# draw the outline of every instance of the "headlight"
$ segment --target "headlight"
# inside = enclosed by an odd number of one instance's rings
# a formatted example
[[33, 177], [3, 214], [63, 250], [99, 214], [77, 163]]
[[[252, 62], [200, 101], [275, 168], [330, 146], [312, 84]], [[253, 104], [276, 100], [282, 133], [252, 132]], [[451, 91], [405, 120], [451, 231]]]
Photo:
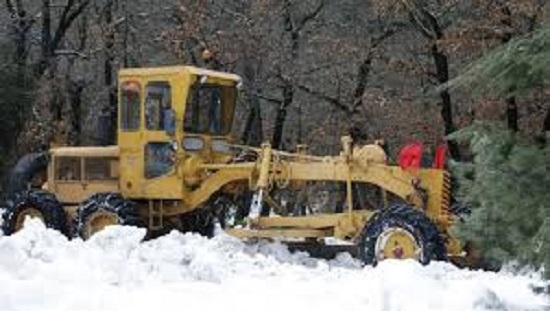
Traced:
[[204, 141], [199, 137], [185, 137], [183, 140], [182, 145], [185, 151], [196, 151], [201, 150], [204, 146]]
[[229, 153], [230, 151], [230, 147], [228, 143], [224, 140], [213, 140], [212, 143], [212, 149], [214, 152], [225, 153]]

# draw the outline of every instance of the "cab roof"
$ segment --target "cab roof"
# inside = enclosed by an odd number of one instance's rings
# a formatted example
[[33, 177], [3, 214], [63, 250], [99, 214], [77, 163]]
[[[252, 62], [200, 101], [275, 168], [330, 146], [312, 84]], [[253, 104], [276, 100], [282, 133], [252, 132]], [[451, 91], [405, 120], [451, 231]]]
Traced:
[[93, 146], [91, 147], [58, 147], [50, 149], [49, 151], [52, 156], [61, 157], [119, 157], [120, 150], [118, 146]]
[[211, 77], [227, 80], [239, 81], [240, 77], [234, 74], [217, 71], [210, 70], [202, 68], [191, 66], [163, 66], [161, 67], [128, 68], [119, 70], [119, 76], [123, 77], [126, 76], [139, 76], [162, 75], [179, 74], [204, 75]]

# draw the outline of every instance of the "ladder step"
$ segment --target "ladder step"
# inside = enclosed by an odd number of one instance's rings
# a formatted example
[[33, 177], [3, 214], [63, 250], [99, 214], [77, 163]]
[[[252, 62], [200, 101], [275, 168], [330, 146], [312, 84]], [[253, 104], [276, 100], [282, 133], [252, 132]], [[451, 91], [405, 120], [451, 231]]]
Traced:
[[157, 202], [153, 201], [149, 201], [149, 222], [148, 226], [150, 230], [158, 230], [163, 228], [163, 208], [162, 201]]

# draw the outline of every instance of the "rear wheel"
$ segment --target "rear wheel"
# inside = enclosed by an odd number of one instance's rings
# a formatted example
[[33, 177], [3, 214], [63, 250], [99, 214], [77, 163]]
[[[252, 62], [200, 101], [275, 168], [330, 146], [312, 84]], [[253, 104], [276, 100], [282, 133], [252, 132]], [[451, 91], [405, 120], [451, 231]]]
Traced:
[[414, 259], [423, 264], [427, 264], [432, 260], [446, 260], [446, 253], [444, 243], [434, 223], [422, 212], [408, 205], [396, 205], [381, 211], [372, 218], [365, 227], [360, 239], [360, 252], [361, 258], [365, 264], [374, 265], [383, 260], [388, 259]]
[[42, 190], [30, 190], [17, 193], [10, 199], [6, 201], [4, 208], [4, 212], [2, 216], [3, 220], [1, 228], [6, 235], [12, 234], [22, 229], [24, 225], [24, 222], [27, 217], [39, 219], [49, 228], [57, 230], [64, 234], [67, 234], [67, 227], [65, 210], [53, 194]]
[[130, 201], [125, 200], [120, 194], [114, 193], [100, 193], [92, 196], [79, 206], [74, 225], [73, 236], [87, 239], [96, 233], [111, 225], [120, 225], [141, 226], [142, 224], [138, 216], [136, 204]]

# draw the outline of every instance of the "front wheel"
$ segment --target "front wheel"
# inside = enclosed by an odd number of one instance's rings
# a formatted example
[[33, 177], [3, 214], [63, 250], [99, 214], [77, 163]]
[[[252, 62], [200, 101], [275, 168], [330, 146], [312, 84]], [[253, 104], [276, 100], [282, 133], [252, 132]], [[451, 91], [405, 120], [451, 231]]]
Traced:
[[396, 205], [387, 209], [382, 210], [369, 221], [365, 227], [360, 238], [360, 253], [362, 261], [366, 264], [371, 265], [375, 265], [379, 262], [386, 259], [413, 259], [418, 261], [423, 264], [427, 264], [432, 260], [436, 260], [441, 261], [446, 260], [446, 252], [443, 240], [438, 231], [434, 223], [422, 212], [410, 206], [404, 205]]

